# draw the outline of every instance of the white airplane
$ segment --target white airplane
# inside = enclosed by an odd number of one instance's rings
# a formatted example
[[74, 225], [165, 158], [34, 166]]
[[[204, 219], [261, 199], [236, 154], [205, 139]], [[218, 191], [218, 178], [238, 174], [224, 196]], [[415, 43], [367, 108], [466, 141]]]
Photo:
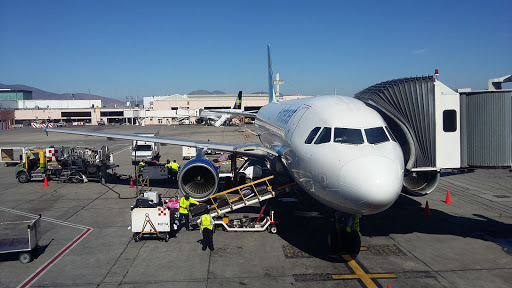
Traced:
[[[162, 137], [152, 137], [150, 141], [198, 148], [198, 155], [183, 166], [178, 183], [181, 191], [198, 200], [206, 199], [216, 191], [218, 183], [218, 175], [213, 163], [203, 157], [207, 149], [224, 151], [249, 156], [267, 159], [271, 170], [275, 173], [288, 173], [302, 189], [318, 201], [335, 210], [335, 229], [329, 233], [331, 245], [355, 251], [356, 256], [359, 251], [360, 241], [357, 224], [359, 217], [380, 212], [391, 206], [401, 193], [404, 174], [404, 158], [400, 147], [381, 116], [362, 102], [351, 97], [335, 96], [321, 96], [277, 102], [274, 95], [273, 78], [270, 53], [270, 46], [268, 46], [268, 69], [269, 103], [261, 108], [256, 114], [247, 113], [255, 117], [262, 145], [252, 144], [239, 145]], [[138, 137], [132, 134], [120, 134], [70, 130], [66, 129], [46, 128], [46, 132], [56, 132], [145, 141], [147, 137]]]
[[233, 108], [229, 109], [206, 109], [200, 112], [200, 118], [196, 119], [196, 123], [200, 124], [204, 122], [214, 122], [214, 126], [217, 127], [222, 126], [225, 121], [237, 116], [242, 116], [246, 114], [242, 110], [242, 91], [239, 91], [238, 95], [235, 101]]

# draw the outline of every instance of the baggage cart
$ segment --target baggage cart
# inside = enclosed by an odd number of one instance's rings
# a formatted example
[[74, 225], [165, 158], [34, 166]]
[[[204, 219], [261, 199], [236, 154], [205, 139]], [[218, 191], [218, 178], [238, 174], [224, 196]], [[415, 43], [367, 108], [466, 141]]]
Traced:
[[36, 252], [39, 247], [39, 241], [41, 238], [41, 213], [38, 218], [34, 220], [7, 222], [0, 222], [0, 254], [7, 253], [18, 253], [20, 262], [24, 264], [31, 262], [33, 258], [33, 253]]
[[175, 229], [171, 223], [171, 211], [169, 211], [167, 207], [158, 206], [160, 207], [140, 208], [133, 208], [131, 212], [131, 227], [133, 234], [133, 238], [135, 242], [141, 241], [143, 237], [148, 236], [163, 239], [166, 243], [169, 240], [171, 231]]

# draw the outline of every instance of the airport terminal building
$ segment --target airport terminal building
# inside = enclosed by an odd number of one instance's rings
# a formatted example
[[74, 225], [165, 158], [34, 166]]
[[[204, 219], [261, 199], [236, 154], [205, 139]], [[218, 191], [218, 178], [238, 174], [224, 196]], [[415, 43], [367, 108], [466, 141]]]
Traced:
[[[214, 109], [233, 108], [237, 94], [207, 95], [177, 95], [144, 97], [142, 108], [135, 107], [103, 108], [101, 100], [32, 100], [32, 91], [14, 91], [5, 89], [0, 91], [0, 108], [2, 120], [11, 125], [22, 125], [27, 126], [33, 123], [60, 123], [64, 122], [70, 125], [98, 125], [98, 123], [112, 124], [149, 125], [166, 125], [184, 123], [192, 123], [203, 109]], [[242, 105], [243, 111], [256, 111], [268, 102], [268, 94], [244, 94]], [[306, 96], [283, 96], [282, 100], [301, 98]]]

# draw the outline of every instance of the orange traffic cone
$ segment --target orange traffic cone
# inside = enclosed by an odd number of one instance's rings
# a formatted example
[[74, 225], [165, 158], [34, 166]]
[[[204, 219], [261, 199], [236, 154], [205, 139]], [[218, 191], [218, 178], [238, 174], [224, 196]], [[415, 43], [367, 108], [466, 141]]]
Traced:
[[49, 187], [49, 185], [47, 181], [47, 180], [46, 176], [44, 179], [44, 183], [43, 187]]
[[427, 200], [425, 207], [424, 214], [425, 215], [431, 215], [429, 205]]
[[447, 192], [445, 203], [447, 204], [451, 204], [452, 203], [451, 200], [450, 193], [448, 189]]
[[133, 179], [130, 179], [130, 188], [134, 188]]
[[390, 284], [387, 284], [387, 288], [391, 288]]

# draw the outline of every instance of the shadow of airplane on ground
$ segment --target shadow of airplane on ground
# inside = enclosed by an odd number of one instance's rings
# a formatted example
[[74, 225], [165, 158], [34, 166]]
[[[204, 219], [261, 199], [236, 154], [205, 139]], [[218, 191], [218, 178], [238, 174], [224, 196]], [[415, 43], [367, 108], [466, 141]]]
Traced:
[[[407, 234], [416, 232], [420, 233], [466, 237], [494, 242], [503, 247], [504, 251], [511, 254], [512, 249], [510, 242], [512, 238], [512, 225], [500, 222], [482, 215], [473, 214], [474, 218], [452, 215], [436, 209], [430, 202], [430, 215], [424, 215], [424, 207], [422, 203], [406, 195], [400, 195], [396, 202], [389, 209], [377, 214], [361, 217], [361, 235], [366, 237], [387, 236], [394, 234]], [[302, 201], [295, 204], [283, 203], [277, 199], [272, 201], [272, 206], [276, 212], [278, 223], [278, 233], [281, 238], [301, 251], [320, 259], [332, 262], [346, 262], [341, 256], [334, 253], [328, 248], [327, 237], [331, 221], [328, 217], [301, 217], [296, 215], [297, 211], [305, 210], [309, 211], [324, 212], [326, 208], [311, 198], [304, 202], [304, 195], [301, 195]], [[443, 206], [448, 204], [439, 203]]]
[[377, 236], [388, 236], [391, 234], [405, 234], [415, 232], [429, 234], [450, 235], [475, 238], [483, 240], [489, 240], [481, 237], [486, 236], [494, 238], [512, 238], [512, 224], [506, 224], [478, 214], [472, 214], [478, 219], [452, 215], [436, 209], [436, 206], [445, 205], [449, 205], [442, 202], [437, 202], [429, 203], [431, 215], [424, 215], [424, 205], [413, 198], [404, 195], [400, 195], [396, 202], [388, 209], [378, 214], [366, 216], [361, 219], [362, 235], [370, 237]]

